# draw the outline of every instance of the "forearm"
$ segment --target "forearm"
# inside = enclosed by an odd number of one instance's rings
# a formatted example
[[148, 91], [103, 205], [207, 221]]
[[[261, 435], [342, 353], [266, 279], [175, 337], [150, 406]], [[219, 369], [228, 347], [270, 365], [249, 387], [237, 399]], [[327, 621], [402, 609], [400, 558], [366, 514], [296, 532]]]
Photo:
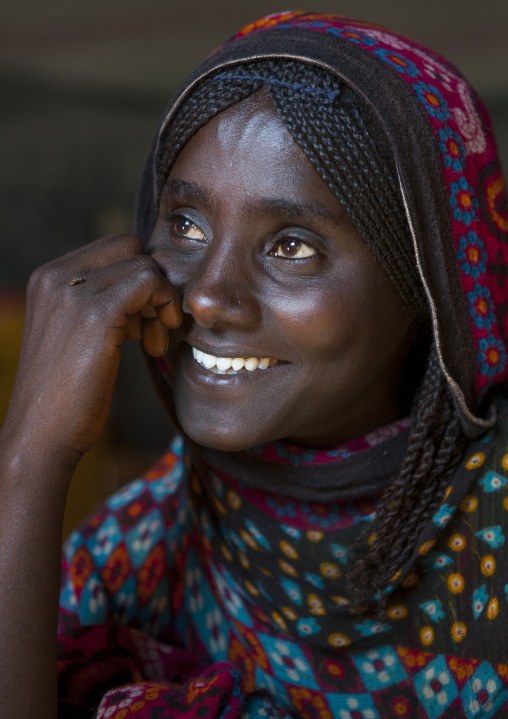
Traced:
[[[116, 379], [122, 343], [128, 338], [142, 341], [147, 352], [158, 357], [166, 353], [169, 328], [179, 327], [181, 320], [180, 297], [154, 259], [147, 255], [139, 238], [127, 235], [102, 239], [35, 270], [27, 289], [27, 306], [21, 356], [8, 416], [0, 433], [0, 691], [2, 714], [10, 719], [55, 719], [57, 710], [56, 681], [56, 640], [62, 522], [69, 483], [80, 457], [94, 445], [104, 428]], [[76, 285], [69, 278], [83, 275], [87, 280]]]
[[41, 719], [56, 719], [57, 713], [56, 644], [60, 571], [61, 533], [67, 490], [78, 457], [63, 456], [55, 449], [42, 448], [34, 443], [22, 443], [12, 437], [12, 431], [5, 427], [0, 434], [0, 693], [2, 699], [2, 713], [12, 719], [24, 719], [36, 716]]

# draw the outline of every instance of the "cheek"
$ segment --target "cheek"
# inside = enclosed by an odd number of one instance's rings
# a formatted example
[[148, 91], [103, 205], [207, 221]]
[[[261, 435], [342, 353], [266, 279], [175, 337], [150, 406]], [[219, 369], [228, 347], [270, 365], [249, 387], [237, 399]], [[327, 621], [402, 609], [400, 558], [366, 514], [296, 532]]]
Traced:
[[307, 288], [306, 292], [300, 292], [279, 298], [272, 310], [279, 328], [288, 344], [292, 346], [302, 365], [308, 362], [314, 369], [341, 365], [343, 369], [347, 366], [368, 368], [394, 352], [403, 338], [410, 323], [410, 319], [403, 307], [400, 299], [388, 279], [378, 273], [373, 275], [363, 273], [357, 268], [351, 268], [351, 272], [342, 277], [340, 283], [335, 281], [324, 287]]
[[349, 299], [335, 291], [326, 292], [310, 290], [304, 293], [299, 293], [298, 297], [286, 297], [284, 301], [278, 303], [274, 311], [276, 322], [286, 341], [293, 349], [301, 364], [310, 361], [315, 365], [337, 360], [339, 349], [349, 347], [354, 340], [358, 324], [354, 314], [351, 310]]

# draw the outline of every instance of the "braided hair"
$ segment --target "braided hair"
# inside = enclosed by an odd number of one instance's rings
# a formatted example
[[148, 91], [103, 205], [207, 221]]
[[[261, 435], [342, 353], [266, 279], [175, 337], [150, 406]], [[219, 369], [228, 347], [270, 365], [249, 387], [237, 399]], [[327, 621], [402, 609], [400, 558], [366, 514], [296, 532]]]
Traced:
[[[218, 70], [203, 80], [184, 102], [162, 137], [156, 167], [159, 196], [180, 151], [202, 126], [221, 112], [262, 89], [268, 92], [278, 114], [293, 138], [343, 207], [359, 233], [394, 285], [406, 307], [422, 328], [428, 327], [428, 310], [424, 291], [418, 275], [413, 246], [400, 192], [394, 160], [378, 119], [351, 87], [322, 68], [298, 61], [279, 59], [263, 59]], [[347, 576], [353, 604], [358, 611], [385, 603], [389, 582], [413, 552], [420, 534], [442, 500], [451, 473], [460, 460], [466, 441], [452, 396], [440, 367], [435, 345], [429, 346], [427, 331], [422, 329], [428, 358], [421, 382], [413, 402], [411, 427], [407, 450], [399, 475], [385, 492], [380, 502], [374, 523], [355, 544]], [[374, 538], [369, 545], [365, 542], [367, 534]]]

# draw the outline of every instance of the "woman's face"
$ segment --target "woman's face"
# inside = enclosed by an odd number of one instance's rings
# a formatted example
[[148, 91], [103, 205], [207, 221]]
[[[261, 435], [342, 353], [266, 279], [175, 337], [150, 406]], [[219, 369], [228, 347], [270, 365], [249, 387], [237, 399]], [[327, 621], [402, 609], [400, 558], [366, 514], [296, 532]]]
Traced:
[[[183, 430], [198, 443], [227, 451], [241, 450], [268, 441], [282, 439], [301, 446], [320, 447], [333, 446], [399, 418], [407, 411], [407, 399], [402, 396], [402, 375], [415, 330], [398, 294], [335, 198], [289, 134], [265, 92], [260, 92], [210, 120], [184, 147], [172, 169], [162, 195], [159, 217], [149, 247], [171, 282], [181, 290], [184, 315], [183, 325], [175, 334], [167, 358], [173, 374], [176, 408]], [[236, 360], [231, 368], [217, 372], [230, 363], [213, 359]], [[237, 370], [250, 357], [265, 362], [251, 362]]]

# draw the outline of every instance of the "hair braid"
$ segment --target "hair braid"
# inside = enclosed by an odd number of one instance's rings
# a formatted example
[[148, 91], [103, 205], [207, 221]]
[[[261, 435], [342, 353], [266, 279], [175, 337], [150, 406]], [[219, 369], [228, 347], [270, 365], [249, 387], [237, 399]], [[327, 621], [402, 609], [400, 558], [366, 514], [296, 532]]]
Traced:
[[[323, 69], [297, 61], [264, 59], [227, 68], [205, 78], [185, 101], [163, 136], [156, 167], [160, 194], [179, 152], [201, 127], [218, 114], [263, 88], [267, 89], [278, 113], [293, 138], [338, 200], [395, 286], [409, 311], [418, 318], [426, 318], [428, 313], [425, 296], [417, 271], [413, 248], [398, 183], [395, 164], [378, 120], [347, 85]], [[375, 541], [365, 550], [366, 531], [355, 545], [348, 577], [354, 604], [357, 608], [383, 600], [391, 579], [412, 554], [419, 536], [444, 494], [450, 473], [461, 458], [465, 443], [458, 413], [440, 367], [436, 350], [432, 346], [424, 376], [413, 403], [412, 424], [406, 453], [399, 475], [382, 497], [373, 526]]]
[[[309, 107], [307, 125], [312, 130], [311, 141], [301, 142], [301, 133], [295, 138], [314, 165], [321, 165], [321, 176], [344, 204], [352, 206], [350, 217], [376, 257], [388, 271], [390, 277], [406, 297], [413, 295], [412, 287], [417, 286], [416, 278], [412, 278], [413, 282], [407, 282], [402, 268], [408, 264], [407, 257], [402, 257], [401, 251], [394, 253], [388, 240], [396, 238], [401, 246], [405, 239], [405, 223], [379, 200], [387, 195], [385, 182], [382, 187], [371, 179], [371, 167], [377, 168], [377, 164], [372, 156], [372, 142], [365, 141], [365, 136], [361, 147], [350, 130], [352, 120], [349, 114], [340, 107], [337, 113], [340, 121], [338, 134], [341, 145], [337, 147], [337, 137], [329, 141], [323, 130], [333, 122], [333, 108], [328, 108], [328, 113], [322, 113], [323, 117], [316, 117]], [[340, 196], [336, 187], [344, 187], [347, 194]], [[367, 166], [364, 157], [371, 155], [371, 161]], [[288, 117], [288, 127], [291, 131], [291, 119]], [[317, 145], [319, 156], [312, 149]], [[383, 173], [377, 172], [373, 175], [377, 178]], [[294, 107], [288, 105], [291, 114]]]
[[[396, 573], [411, 555], [421, 532], [441, 501], [447, 488], [449, 476], [461, 458], [466, 441], [455, 406], [444, 377], [440, 369], [437, 353], [433, 345], [430, 354], [427, 369], [414, 403], [413, 421], [406, 454], [399, 475], [386, 491], [378, 508], [374, 526], [369, 529], [368, 534], [373, 533], [375, 537], [367, 553], [354, 561], [348, 572], [348, 580], [356, 607], [362, 607], [375, 596], [382, 601], [383, 591]], [[366, 531], [358, 541], [355, 548], [359, 548], [366, 536]]]

